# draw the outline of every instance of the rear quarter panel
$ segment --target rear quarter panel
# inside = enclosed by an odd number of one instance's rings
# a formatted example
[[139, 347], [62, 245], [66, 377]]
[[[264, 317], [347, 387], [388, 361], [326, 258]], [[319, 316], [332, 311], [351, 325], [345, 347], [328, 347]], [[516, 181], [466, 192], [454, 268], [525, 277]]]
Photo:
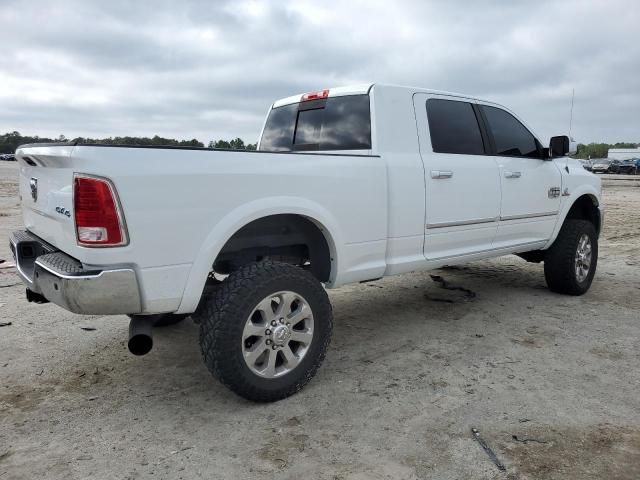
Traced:
[[91, 249], [74, 246], [67, 253], [88, 264], [101, 265], [124, 263], [134, 264], [140, 272], [144, 291], [145, 308], [150, 311], [192, 311], [197, 306], [207, 274], [220, 249], [239, 228], [260, 217], [280, 213], [296, 213], [308, 216], [325, 229], [334, 257], [331, 284], [337, 285], [345, 278], [384, 271], [384, 255], [386, 240], [386, 168], [381, 157], [313, 154], [286, 154], [197, 150], [126, 148], [79, 146], [71, 153], [79, 172], [108, 177], [115, 185], [123, 208], [131, 244], [120, 248]]

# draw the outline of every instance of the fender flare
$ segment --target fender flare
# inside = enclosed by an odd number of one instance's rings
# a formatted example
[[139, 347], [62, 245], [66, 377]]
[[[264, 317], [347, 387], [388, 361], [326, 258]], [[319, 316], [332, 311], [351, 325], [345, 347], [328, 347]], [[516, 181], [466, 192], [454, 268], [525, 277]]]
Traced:
[[267, 216], [282, 214], [291, 214], [304, 216], [318, 226], [324, 235], [328, 245], [331, 257], [331, 271], [329, 285], [335, 280], [338, 269], [338, 245], [342, 245], [342, 236], [336, 220], [333, 215], [320, 205], [307, 199], [287, 196], [280, 196], [258, 199], [241, 205], [234, 209], [217, 222], [211, 232], [207, 235], [194, 259], [183, 293], [181, 303], [176, 313], [193, 313], [198, 305], [209, 273], [213, 264], [219, 253], [231, 237], [243, 227], [254, 221]]
[[570, 210], [578, 199], [586, 195], [595, 201], [595, 206], [600, 207], [600, 192], [592, 185], [582, 185], [574, 190], [570, 196], [563, 202], [562, 207], [558, 215], [555, 227], [549, 240], [543, 249], [546, 250], [553, 244], [559, 233], [563, 225]]

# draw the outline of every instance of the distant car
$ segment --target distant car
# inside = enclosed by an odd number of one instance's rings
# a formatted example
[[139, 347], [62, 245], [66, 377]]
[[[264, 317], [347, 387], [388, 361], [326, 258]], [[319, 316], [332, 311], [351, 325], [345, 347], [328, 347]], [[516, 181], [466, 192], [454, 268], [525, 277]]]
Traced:
[[591, 160], [587, 159], [579, 159], [580, 162], [585, 170], [590, 171], [592, 171], [592, 165], [593, 167]]
[[619, 161], [614, 160], [612, 163], [616, 161], [614, 173], [621, 174], [635, 174], [636, 170], [636, 166], [634, 161], [630, 159]]
[[0, 160], [9, 161], [16, 161], [15, 156], [14, 154], [3, 154], [1, 155], [0, 156]]
[[609, 168], [609, 173], [613, 173], [615, 174], [619, 173], [619, 168], [621, 164], [621, 161], [619, 160], [614, 160], [616, 159], [612, 160], [611, 161]]
[[593, 161], [592, 168], [592, 172], [595, 173], [612, 173], [611, 166], [611, 161], [607, 159], [598, 159]]
[[640, 158], [633, 158], [626, 161], [630, 163], [630, 166], [631, 164], [630, 171], [626, 173], [628, 173], [634, 175], [640, 174]]

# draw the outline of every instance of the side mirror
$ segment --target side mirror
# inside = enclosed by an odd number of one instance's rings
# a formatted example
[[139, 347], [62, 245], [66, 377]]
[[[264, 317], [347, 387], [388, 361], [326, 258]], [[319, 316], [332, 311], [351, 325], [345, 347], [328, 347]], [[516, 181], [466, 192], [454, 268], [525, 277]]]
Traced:
[[568, 136], [555, 136], [550, 139], [550, 145], [549, 150], [551, 158], [555, 158], [562, 157], [566, 155], [570, 152], [570, 141]]

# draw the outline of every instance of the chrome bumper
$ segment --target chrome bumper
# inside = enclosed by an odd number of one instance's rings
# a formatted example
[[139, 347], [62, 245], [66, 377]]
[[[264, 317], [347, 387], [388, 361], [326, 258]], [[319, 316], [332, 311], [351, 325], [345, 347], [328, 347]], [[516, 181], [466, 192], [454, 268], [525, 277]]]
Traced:
[[28, 289], [42, 296], [47, 300], [75, 313], [86, 314], [131, 314], [140, 313], [142, 309], [140, 293], [136, 275], [133, 269], [125, 266], [111, 269], [91, 268], [56, 249], [28, 231], [15, 231], [10, 237], [10, 247], [14, 257], [18, 274]]

